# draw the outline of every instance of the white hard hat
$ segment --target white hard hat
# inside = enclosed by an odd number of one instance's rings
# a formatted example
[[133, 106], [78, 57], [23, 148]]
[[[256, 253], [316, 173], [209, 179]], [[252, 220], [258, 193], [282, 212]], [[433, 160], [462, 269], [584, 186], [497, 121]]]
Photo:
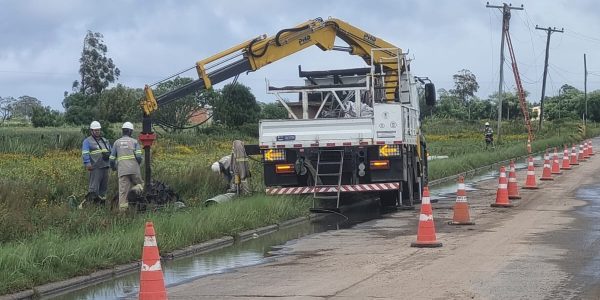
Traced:
[[134, 128], [133, 124], [130, 122], [125, 122], [124, 124], [123, 122], [122, 129], [128, 129], [133, 130]]
[[490, 125], [489, 122], [486, 122], [485, 125], [488, 126]]
[[216, 173], [220, 173], [221, 171], [221, 170], [220, 166], [218, 162], [216, 162], [211, 165], [211, 170]]
[[91, 123], [89, 128], [93, 130], [96, 129], [101, 129], [101, 126], [99, 122], [98, 121], [95, 121], [91, 122]]

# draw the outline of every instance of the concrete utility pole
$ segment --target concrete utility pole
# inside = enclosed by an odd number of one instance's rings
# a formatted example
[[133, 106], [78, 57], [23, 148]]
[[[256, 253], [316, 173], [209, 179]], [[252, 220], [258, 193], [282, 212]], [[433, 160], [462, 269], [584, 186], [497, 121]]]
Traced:
[[553, 32], [558, 32], [562, 33], [564, 32], [564, 28], [560, 30], [557, 30], [556, 27], [552, 28], [551, 27], [545, 28], [541, 28], [536, 25], [536, 29], [538, 30], [542, 30], [547, 31], [547, 39], [545, 55], [545, 62], [543, 75], [543, 79], [540, 104], [539, 126], [539, 130], [543, 129], [542, 128], [543, 116], [544, 109], [543, 111], [543, 105], [545, 96], [545, 92], [547, 72], [548, 65], [549, 51], [550, 37]]
[[587, 74], [588, 76], [586, 60], [586, 55], [584, 52], [584, 94], [585, 108], [585, 112], [584, 125], [587, 125], [588, 112], [587, 99]]
[[504, 46], [505, 36], [509, 29], [509, 23], [511, 15], [511, 9], [524, 10], [523, 5], [520, 7], [514, 7], [510, 4], [505, 3], [501, 6], [490, 5], [488, 1], [485, 6], [488, 8], [495, 8], [502, 9], [503, 16], [502, 27], [501, 43], [500, 56], [500, 70], [499, 77], [498, 100], [498, 114], [497, 137], [497, 141], [500, 141], [500, 134], [502, 114], [502, 92], [503, 80], [504, 50]]

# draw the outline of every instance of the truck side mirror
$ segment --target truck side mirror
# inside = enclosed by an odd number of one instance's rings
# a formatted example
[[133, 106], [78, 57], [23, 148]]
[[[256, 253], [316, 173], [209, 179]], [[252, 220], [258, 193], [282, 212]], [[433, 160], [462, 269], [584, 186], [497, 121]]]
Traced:
[[436, 101], [436, 96], [435, 85], [432, 83], [426, 83], [424, 87], [425, 89], [425, 101], [428, 106], [434, 106]]

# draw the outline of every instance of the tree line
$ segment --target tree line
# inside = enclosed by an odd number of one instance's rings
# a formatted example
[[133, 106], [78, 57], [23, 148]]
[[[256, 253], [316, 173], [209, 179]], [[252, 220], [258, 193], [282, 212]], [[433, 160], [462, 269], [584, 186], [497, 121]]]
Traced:
[[[479, 88], [476, 77], [471, 71], [464, 69], [453, 75], [454, 83], [454, 88], [449, 90], [438, 89], [438, 100], [435, 106], [431, 107], [425, 105], [424, 99], [421, 99], [421, 118], [449, 118], [467, 120], [498, 119], [498, 93], [494, 93], [486, 99], [481, 99], [475, 95]], [[585, 113], [586, 105], [584, 92], [568, 84], [564, 84], [560, 89], [558, 95], [544, 98], [544, 119], [552, 121], [559, 120], [577, 120], [582, 118]], [[509, 120], [522, 119], [523, 115], [516, 91], [502, 92], [502, 120]], [[600, 122], [600, 89], [587, 94], [587, 119], [596, 122]], [[539, 102], [527, 102], [530, 117], [538, 117], [532, 111], [532, 107], [538, 106]]]
[[[80, 78], [73, 82], [70, 92], [65, 91], [62, 106], [66, 109], [64, 113], [43, 106], [39, 100], [29, 96], [0, 98], [0, 125], [9, 119], [19, 119], [31, 122], [34, 127], [59, 126], [67, 124], [76, 125], [88, 125], [93, 119], [103, 123], [140, 122], [142, 118], [140, 102], [144, 94], [142, 88], [132, 88], [121, 84], [108, 88], [120, 77], [121, 71], [107, 54], [108, 49], [103, 40], [103, 35], [97, 32], [88, 31], [84, 39], [82, 52], [79, 60], [80, 66], [79, 70]], [[224, 85], [223, 89], [199, 91], [163, 106], [153, 115], [156, 124], [169, 132], [186, 128], [192, 116], [202, 109], [212, 112], [210, 116], [215, 123], [230, 127], [234, 127], [249, 123], [257, 123], [260, 118], [284, 118], [288, 115], [284, 108], [276, 104], [258, 103], [248, 87], [238, 83]], [[158, 84], [154, 89], [156, 96], [191, 82], [191, 78], [177, 77]]]

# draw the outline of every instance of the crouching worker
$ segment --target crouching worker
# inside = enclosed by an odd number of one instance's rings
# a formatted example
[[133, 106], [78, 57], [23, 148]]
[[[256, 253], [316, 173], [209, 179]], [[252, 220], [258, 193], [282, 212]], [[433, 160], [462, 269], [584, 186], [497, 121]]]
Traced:
[[228, 186], [227, 193], [248, 194], [251, 192], [247, 180], [250, 176], [250, 172], [246, 153], [242, 141], [236, 140], [233, 144], [232, 154], [230, 155], [224, 156], [218, 161], [212, 164], [211, 168], [214, 172], [222, 175], [227, 182]]
[[122, 127], [122, 132], [123, 136], [114, 143], [110, 157], [110, 165], [112, 169], [118, 171], [119, 185], [119, 194], [118, 205], [119, 211], [125, 211], [129, 208], [128, 199], [128, 195], [130, 191], [135, 191], [139, 193], [143, 193], [143, 183], [141, 175], [140, 166], [142, 162], [142, 151], [137, 140], [131, 137], [133, 130], [133, 124], [129, 122], [125, 122]]
[[227, 183], [227, 192], [235, 192], [235, 188], [232, 184], [232, 180], [233, 176], [231, 170], [231, 155], [228, 155], [224, 156], [216, 162], [212, 163], [211, 169], [214, 173], [222, 175]]

